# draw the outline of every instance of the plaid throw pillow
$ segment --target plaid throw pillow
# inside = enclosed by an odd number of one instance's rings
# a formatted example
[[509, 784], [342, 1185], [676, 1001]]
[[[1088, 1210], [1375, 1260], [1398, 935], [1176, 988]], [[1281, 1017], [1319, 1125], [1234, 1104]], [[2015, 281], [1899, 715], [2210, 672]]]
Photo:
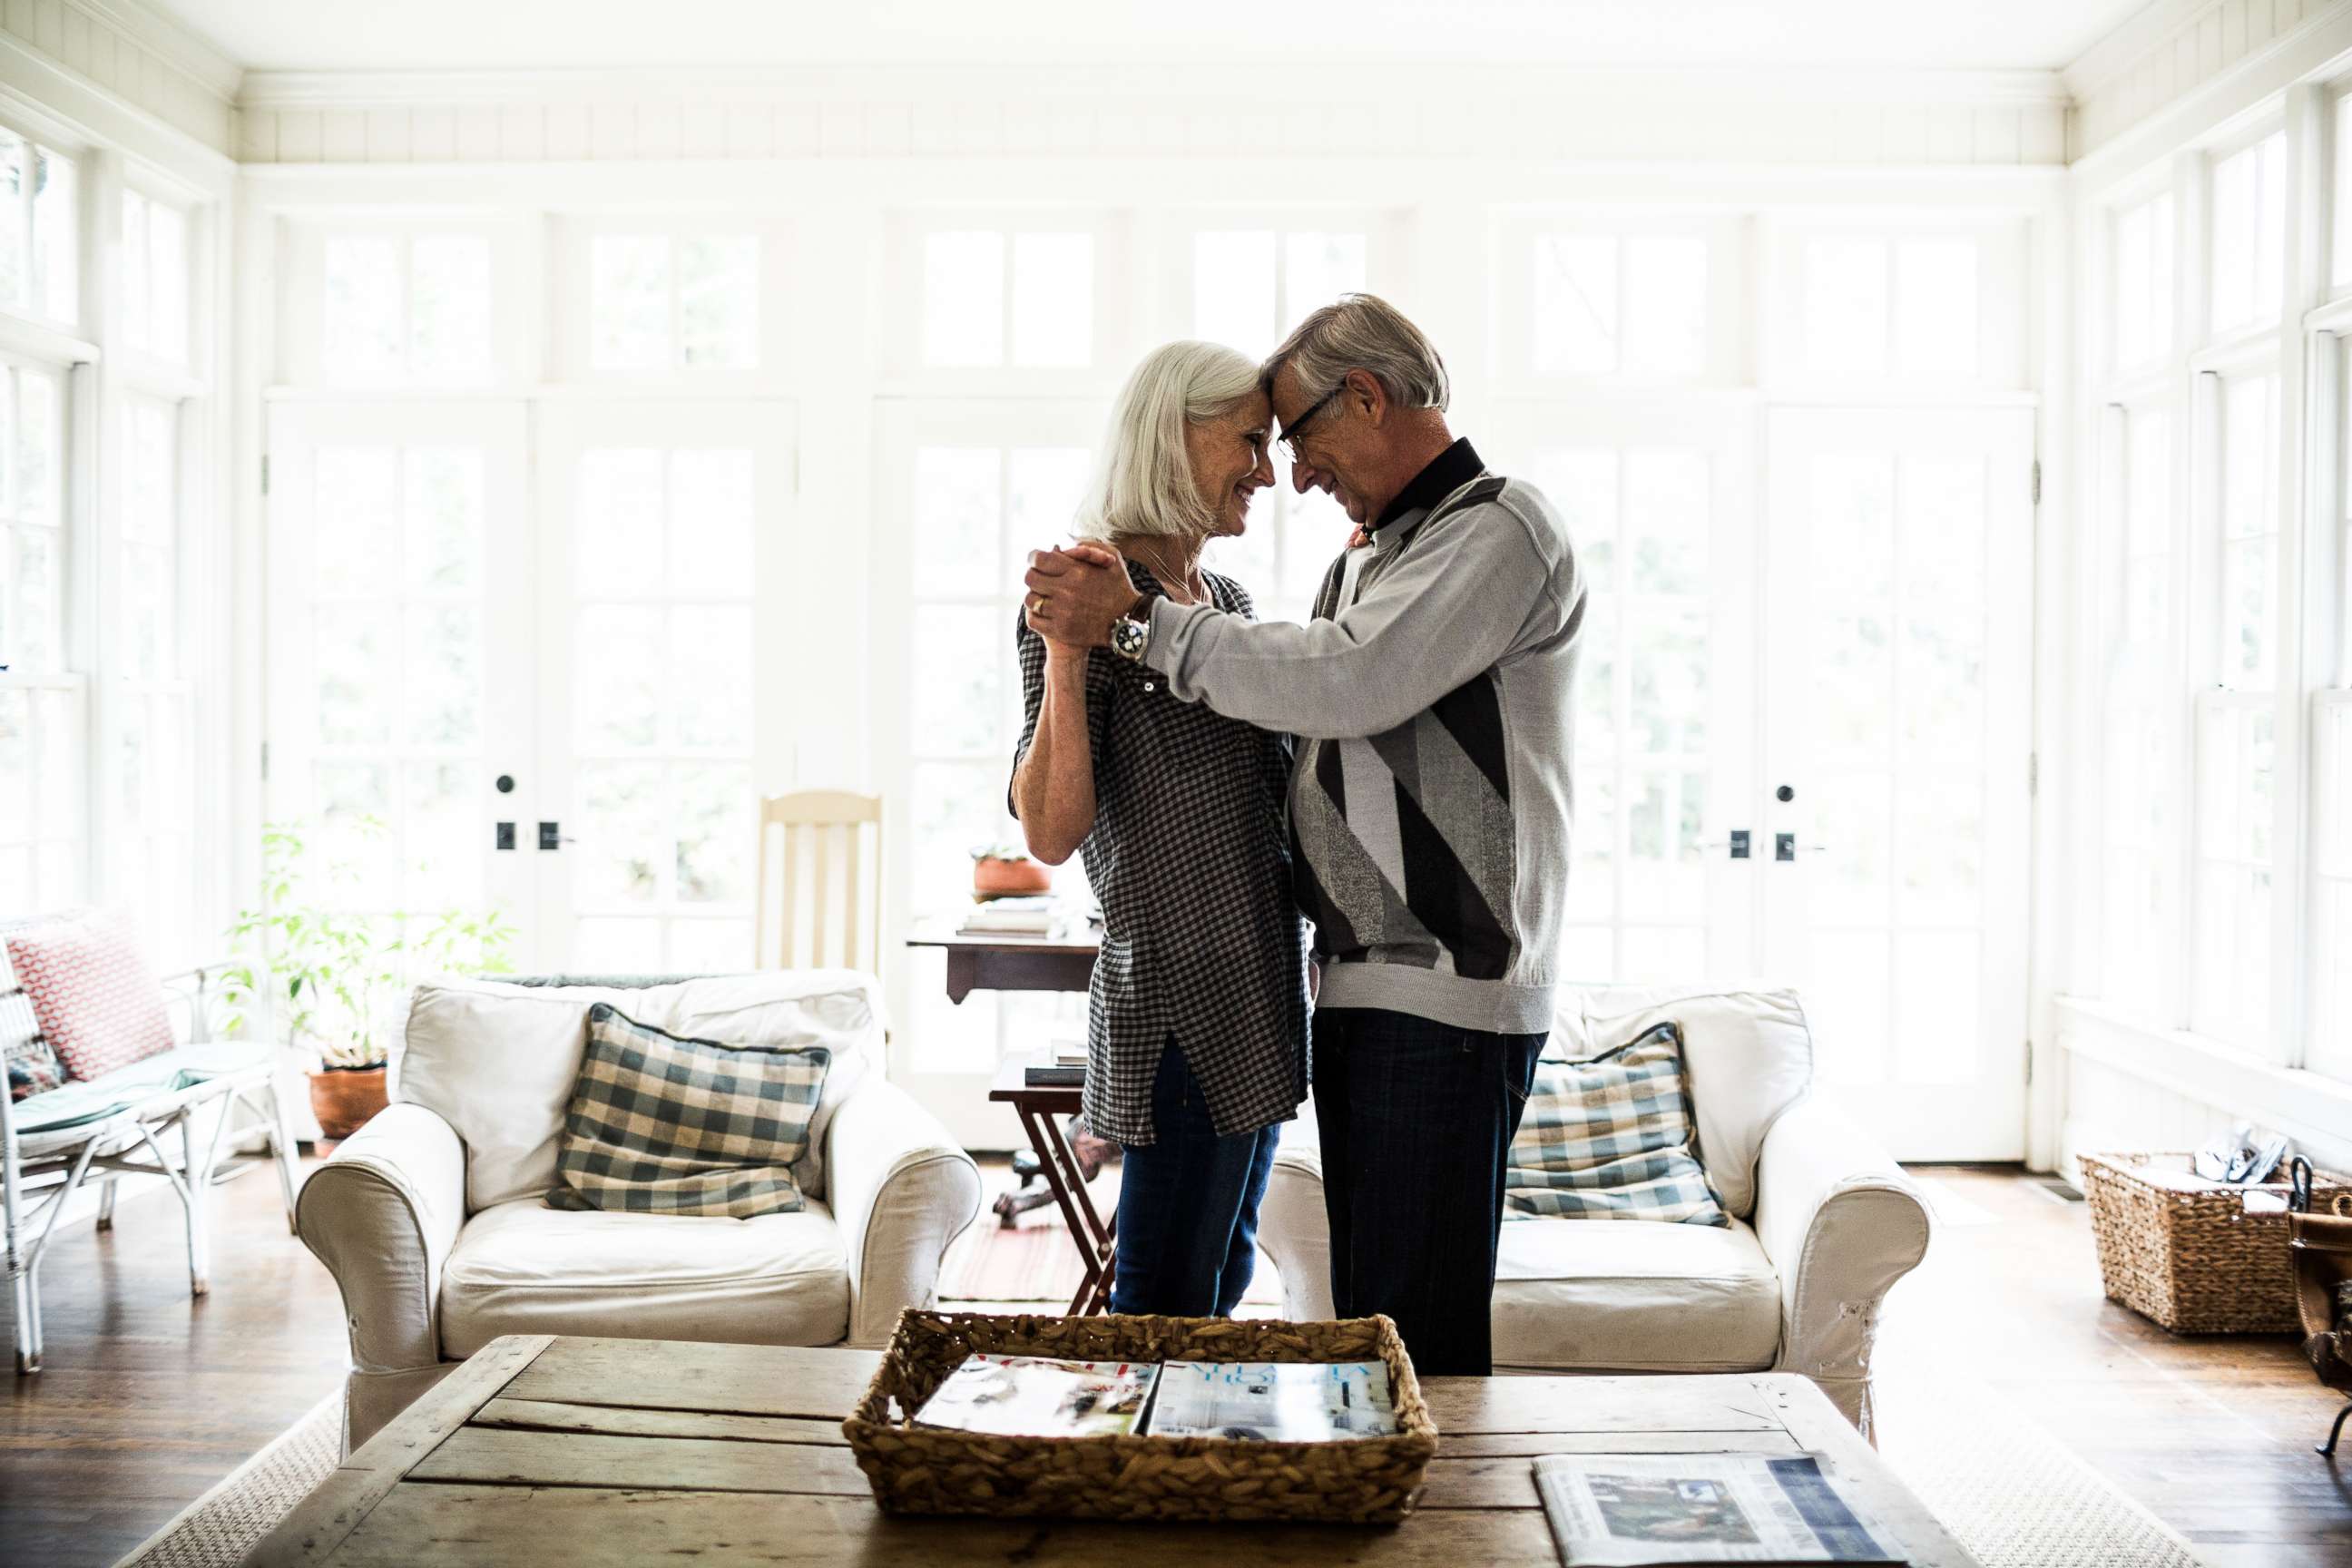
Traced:
[[1666, 1221], [1719, 1226], [1730, 1224], [1691, 1148], [1696, 1128], [1685, 1082], [1680, 1030], [1671, 1022], [1659, 1024], [1625, 1046], [1589, 1061], [1542, 1061], [1509, 1155], [1507, 1192], [1509, 1217], [1546, 1216]]
[[811, 1121], [832, 1055], [827, 1048], [755, 1049], [680, 1037], [633, 1020], [602, 1002], [588, 1010], [588, 1043], [558, 1148], [558, 1184], [547, 1199], [551, 1207], [738, 1217], [800, 1211], [804, 1200], [788, 1168], [805, 1152]]

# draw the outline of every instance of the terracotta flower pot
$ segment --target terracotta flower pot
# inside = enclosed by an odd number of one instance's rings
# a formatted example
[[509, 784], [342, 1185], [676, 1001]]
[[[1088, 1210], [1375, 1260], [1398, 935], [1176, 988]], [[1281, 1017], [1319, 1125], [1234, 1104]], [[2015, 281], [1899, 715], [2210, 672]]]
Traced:
[[982, 858], [974, 860], [973, 887], [974, 896], [983, 899], [1046, 893], [1052, 889], [1052, 869], [1032, 859], [1023, 858], [1018, 859]]
[[350, 1137], [387, 1104], [385, 1064], [381, 1063], [366, 1068], [330, 1068], [309, 1073], [310, 1107], [325, 1139], [336, 1142]]

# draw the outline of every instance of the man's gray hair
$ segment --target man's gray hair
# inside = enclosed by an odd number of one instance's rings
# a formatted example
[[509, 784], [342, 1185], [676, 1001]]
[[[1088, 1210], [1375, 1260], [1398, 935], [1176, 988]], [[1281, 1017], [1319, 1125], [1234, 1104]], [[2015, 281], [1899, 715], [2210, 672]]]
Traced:
[[1380, 297], [1366, 293], [1350, 293], [1308, 314], [1261, 366], [1260, 385], [1270, 392], [1276, 375], [1287, 363], [1306, 397], [1318, 399], [1339, 386], [1350, 370], [1361, 369], [1378, 379], [1390, 399], [1403, 408], [1445, 410], [1450, 399], [1450, 382], [1443, 360], [1427, 337], [1404, 315]]
[[1118, 395], [1095, 474], [1072, 528], [1076, 539], [1107, 541], [1119, 535], [1205, 535], [1215, 524], [1215, 508], [1197, 491], [1185, 442], [1187, 426], [1225, 415], [1258, 390], [1257, 370], [1245, 355], [1223, 344], [1180, 340], [1147, 353]]

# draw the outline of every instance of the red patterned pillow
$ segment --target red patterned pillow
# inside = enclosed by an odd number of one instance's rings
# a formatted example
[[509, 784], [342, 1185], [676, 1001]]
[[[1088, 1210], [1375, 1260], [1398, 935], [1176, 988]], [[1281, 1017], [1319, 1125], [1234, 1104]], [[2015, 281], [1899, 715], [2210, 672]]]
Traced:
[[104, 912], [92, 910], [63, 916], [5, 935], [9, 963], [29, 999], [40, 1029], [72, 1079], [90, 1079], [173, 1048], [174, 1041], [159, 984], [121, 926]]

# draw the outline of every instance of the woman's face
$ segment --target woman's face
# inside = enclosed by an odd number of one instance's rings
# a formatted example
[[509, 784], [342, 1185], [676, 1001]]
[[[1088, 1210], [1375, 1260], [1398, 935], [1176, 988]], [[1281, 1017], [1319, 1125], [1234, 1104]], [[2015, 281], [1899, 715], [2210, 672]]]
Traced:
[[1195, 486], [1213, 516], [1212, 537], [1236, 536], [1245, 531], [1249, 508], [1256, 491], [1272, 484], [1274, 479], [1268, 447], [1271, 407], [1264, 393], [1254, 391], [1227, 414], [1186, 426], [1187, 453]]

